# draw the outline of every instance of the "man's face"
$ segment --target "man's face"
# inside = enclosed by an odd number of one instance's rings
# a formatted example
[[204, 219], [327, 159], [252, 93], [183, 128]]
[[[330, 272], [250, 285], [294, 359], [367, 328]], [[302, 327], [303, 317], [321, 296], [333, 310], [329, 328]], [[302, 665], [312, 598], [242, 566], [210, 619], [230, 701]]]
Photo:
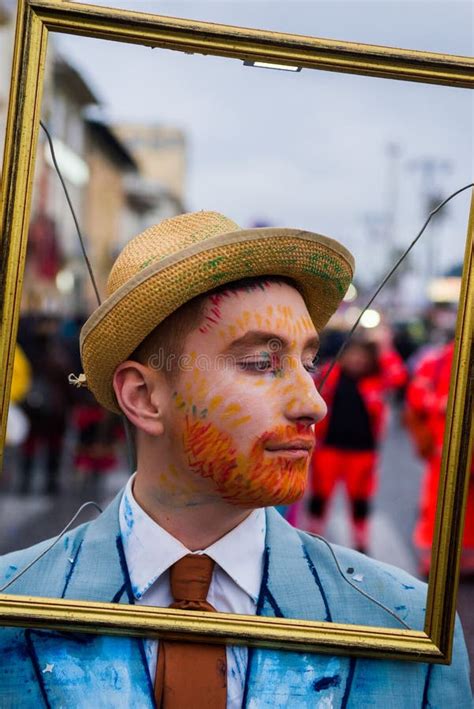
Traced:
[[318, 338], [301, 295], [288, 284], [270, 282], [249, 290], [227, 291], [207, 299], [202, 322], [187, 336], [175, 381], [169, 384], [169, 396], [164, 413], [168, 470], [162, 477], [163, 485], [188, 475], [189, 490], [203, 490], [232, 504], [247, 508], [292, 503], [303, 495], [314, 442], [313, 425], [326, 415], [326, 405], [315, 388], [311, 374], [318, 347]]

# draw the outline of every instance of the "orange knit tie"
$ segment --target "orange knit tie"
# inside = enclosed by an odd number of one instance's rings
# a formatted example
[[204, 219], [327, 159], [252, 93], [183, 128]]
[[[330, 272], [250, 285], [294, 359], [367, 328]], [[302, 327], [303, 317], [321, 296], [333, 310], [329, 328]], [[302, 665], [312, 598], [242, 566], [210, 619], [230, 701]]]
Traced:
[[[222, 645], [214, 645], [168, 641], [160, 641], [155, 682], [155, 698], [157, 709], [225, 709], [227, 684], [226, 647]], [[216, 612], [215, 608], [206, 601], [215, 561], [205, 555], [196, 555], [188, 554], [170, 568], [170, 585], [174, 601], [169, 607], [190, 610], [209, 611]]]

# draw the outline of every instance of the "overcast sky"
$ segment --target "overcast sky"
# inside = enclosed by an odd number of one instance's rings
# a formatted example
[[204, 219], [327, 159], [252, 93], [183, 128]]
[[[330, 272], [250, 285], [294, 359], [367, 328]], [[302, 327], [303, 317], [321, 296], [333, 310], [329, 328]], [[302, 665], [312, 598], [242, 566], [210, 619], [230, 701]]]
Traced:
[[[355, 252], [360, 274], [379, 272], [388, 246], [369, 229], [398, 192], [395, 242], [407, 245], [421, 224], [423, 213], [421, 177], [410, 165], [421, 158], [435, 158], [450, 165], [435, 175], [435, 187], [443, 196], [473, 179], [473, 91], [306, 70], [296, 74], [244, 67], [240, 61], [193, 55], [68, 36], [56, 36], [62, 52], [82, 71], [103, 103], [104, 114], [112, 121], [125, 120], [176, 124], [185, 130], [188, 138], [189, 162], [186, 203], [189, 209], [218, 209], [245, 226], [257, 220], [279, 225], [307, 228], [339, 238]], [[136, 10], [272, 30], [465, 55], [474, 54], [473, 3], [463, 1], [433, 2], [399, 1], [348, 2], [239, 0], [150, 2], [115, 0], [114, 5]], [[438, 263], [445, 265], [461, 259], [467, 222], [468, 196], [457, 198], [438, 234], [434, 233]], [[387, 144], [397, 143], [401, 152], [397, 171], [390, 170]]]

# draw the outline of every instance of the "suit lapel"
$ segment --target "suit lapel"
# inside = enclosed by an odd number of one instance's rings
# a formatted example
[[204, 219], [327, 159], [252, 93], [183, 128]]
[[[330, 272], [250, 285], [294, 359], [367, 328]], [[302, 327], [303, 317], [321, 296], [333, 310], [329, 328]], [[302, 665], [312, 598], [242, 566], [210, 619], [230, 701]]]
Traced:
[[266, 549], [266, 569], [263, 576], [259, 611], [263, 615], [273, 615], [283, 617], [297, 617], [310, 619], [332, 621], [331, 610], [317, 570], [309, 557], [297, 531], [283, 519], [284, 518], [271, 507], [267, 510]]
[[[250, 651], [244, 705], [250, 709], [269, 707], [305, 706], [318, 707], [340, 706], [347, 699], [354, 669], [354, 662], [346, 658], [254, 648]], [[257, 612], [261, 616], [294, 618], [327, 621], [333, 620], [330, 605], [325, 592], [324, 581], [308, 555], [299, 535], [274, 509], [268, 509], [267, 513], [266, 556], [260, 596]]]
[[[132, 638], [86, 634], [28, 630], [25, 634], [27, 646], [46, 704], [51, 707], [70, 706], [79, 707], [102, 707], [127, 708], [135, 705], [150, 709], [154, 706], [153, 691], [145, 657], [142, 640]], [[62, 597], [75, 600], [87, 600], [109, 602], [134, 603], [121, 540], [118, 514], [119, 516], [120, 494], [97, 520], [89, 524], [81, 541], [68, 556], [68, 570], [64, 578]]]

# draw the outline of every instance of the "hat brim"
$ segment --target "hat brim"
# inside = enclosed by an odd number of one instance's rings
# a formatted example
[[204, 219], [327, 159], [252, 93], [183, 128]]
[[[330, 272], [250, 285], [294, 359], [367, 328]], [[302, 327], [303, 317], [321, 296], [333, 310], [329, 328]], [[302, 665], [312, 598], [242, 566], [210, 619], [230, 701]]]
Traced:
[[294, 229], [270, 227], [237, 231], [216, 236], [192, 245], [176, 254], [154, 262], [144, 268], [120, 287], [95, 310], [82, 329], [80, 340], [82, 362], [88, 386], [101, 405], [114, 412], [120, 412], [112, 386], [113, 375], [117, 366], [128, 358], [151, 331], [173, 312], [186, 302], [217, 287], [242, 278], [261, 276], [285, 276], [295, 281], [303, 297], [316, 329], [320, 331], [338, 307], [353, 277], [354, 261], [349, 251], [335, 240], [319, 234]]

